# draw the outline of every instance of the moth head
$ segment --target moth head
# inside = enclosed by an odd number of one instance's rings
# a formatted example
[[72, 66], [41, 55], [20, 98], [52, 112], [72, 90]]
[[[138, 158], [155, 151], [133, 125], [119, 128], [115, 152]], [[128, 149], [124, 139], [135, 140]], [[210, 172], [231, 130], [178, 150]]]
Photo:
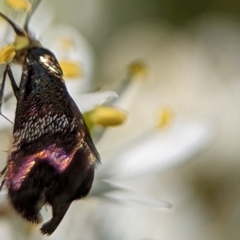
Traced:
[[37, 62], [41, 64], [42, 66], [43, 67], [51, 73], [52, 73], [56, 75], [62, 76], [63, 74], [62, 70], [56, 58], [52, 52], [46, 49], [42, 48], [36, 48], [31, 50], [31, 54]]
[[[21, 56], [25, 55], [25, 54], [30, 47], [41, 46], [41, 44], [33, 37], [29, 31], [28, 26], [29, 21], [34, 9], [32, 9], [27, 16], [26, 23], [25, 21], [24, 29], [20, 27], [9, 18], [7, 16], [0, 12], [0, 17], [4, 19], [8, 24], [10, 24], [14, 31], [16, 35], [13, 44], [9, 45], [3, 47], [3, 49], [0, 49], [0, 62], [3, 63], [7, 63], [13, 60], [16, 62], [21, 62], [22, 60]], [[7, 48], [7, 53], [6, 51]]]

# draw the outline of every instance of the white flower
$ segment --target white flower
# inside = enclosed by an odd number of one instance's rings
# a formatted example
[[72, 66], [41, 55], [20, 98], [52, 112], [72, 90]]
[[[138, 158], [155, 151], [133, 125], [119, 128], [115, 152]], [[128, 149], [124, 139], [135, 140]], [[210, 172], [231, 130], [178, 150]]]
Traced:
[[[78, 228], [82, 238], [87, 239], [101, 239], [110, 238], [115, 236], [128, 228], [128, 216], [133, 217], [134, 212], [138, 213], [138, 219], [134, 218], [136, 222], [132, 224], [134, 227], [142, 222], [143, 225], [148, 224], [143, 220], [146, 218], [150, 219], [148, 210], [145, 217], [140, 218], [139, 214], [145, 211], [139, 209], [137, 204], [143, 205], [150, 208], [156, 209], [169, 208], [170, 204], [159, 199], [161, 192], [157, 192], [155, 197], [151, 198], [146, 194], [147, 190], [141, 185], [134, 192], [132, 189], [135, 181], [135, 186], [145, 178], [181, 163], [189, 159], [199, 151], [207, 147], [213, 138], [213, 131], [210, 125], [202, 121], [174, 116], [169, 116], [170, 120], [166, 120], [167, 116], [160, 115], [161, 124], [162, 128], [156, 128], [157, 119], [154, 113], [155, 109], [149, 96], [143, 93], [148, 88], [146, 82], [134, 79], [125, 90], [115, 104], [126, 109], [131, 113], [128, 122], [123, 127], [114, 129], [108, 129], [100, 140], [97, 145], [102, 157], [102, 165], [96, 170], [96, 178], [90, 196], [97, 197], [97, 199], [88, 198], [89, 204], [83, 203], [87, 209], [85, 212], [81, 207], [70, 210], [70, 214], [63, 220], [61, 229], [57, 230], [55, 235], [51, 236], [51, 239], [64, 239], [69, 235], [75, 237], [74, 229]], [[91, 233], [92, 227], [101, 224], [100, 230], [100, 235]], [[111, 220], [117, 224], [118, 228], [114, 230], [108, 227]], [[166, 111], [162, 108], [161, 114], [171, 114], [171, 111]], [[86, 217], [93, 225], [85, 223]], [[73, 222], [81, 222], [81, 225], [75, 226]], [[125, 201], [126, 205], [118, 204], [115, 202], [123, 203]], [[155, 183], [155, 190], [159, 184]], [[153, 94], [152, 99], [157, 97]], [[142, 193], [138, 194], [139, 188]], [[68, 222], [72, 222], [71, 227]], [[85, 230], [90, 228], [90, 232]], [[105, 201], [109, 199], [109, 203]], [[134, 205], [131, 203], [138, 203]]]
[[[128, 227], [128, 215], [133, 209], [126, 207], [131, 202], [136, 202], [142, 205], [146, 205], [155, 209], [164, 208], [170, 208], [170, 204], [157, 198], [146, 197], [144, 193], [133, 192], [130, 183], [125, 181], [135, 176], [135, 181], [139, 181], [144, 177], [158, 173], [177, 164], [189, 159], [200, 150], [208, 145], [212, 139], [213, 133], [211, 126], [202, 120], [192, 118], [185, 115], [180, 115], [173, 104], [168, 104], [167, 109], [171, 109], [170, 112], [165, 112], [160, 109], [165, 109], [164, 98], [164, 92], [159, 90], [159, 84], [148, 84], [143, 81], [135, 79], [122, 93], [119, 100], [113, 103], [129, 112], [129, 120], [124, 127], [117, 129], [107, 129], [97, 145], [102, 157], [102, 166], [99, 166], [96, 172], [96, 178], [90, 195], [99, 197], [97, 198], [92, 198], [74, 203], [57, 230], [49, 239], [58, 239], [75, 238], [78, 234], [84, 239], [94, 239], [101, 238], [101, 230], [106, 230], [102, 234], [111, 238], [114, 234], [114, 226], [108, 227], [114, 216], [117, 223], [116, 232], [121, 232]], [[75, 93], [76, 84], [68, 87], [74, 86], [72, 92], [74, 98], [80, 106], [82, 111], [89, 111], [88, 100], [84, 101], [85, 97]], [[101, 103], [110, 96], [116, 96], [111, 92], [92, 98], [97, 100], [91, 105], [96, 106], [96, 102]], [[111, 205], [105, 199], [113, 200], [114, 203], [123, 201], [128, 203], [125, 205], [119, 204], [115, 205]], [[62, 58], [67, 52], [63, 51], [56, 55]], [[157, 125], [158, 111], [160, 111], [160, 123]], [[68, 59], [72, 57], [75, 61], [76, 54], [70, 54]], [[171, 110], [172, 110], [175, 116], [171, 116]], [[74, 38], [79, 35], [74, 33]], [[64, 31], [59, 31], [60, 35]], [[81, 46], [76, 43], [76, 47]], [[160, 129], [155, 126], [160, 125]], [[72, 42], [65, 41], [67, 44]], [[60, 48], [57, 45], [56, 50]], [[87, 104], [81, 106], [81, 103]], [[52, 45], [51, 50], [55, 47]], [[72, 33], [72, 29], [68, 32]], [[144, 192], [143, 188], [140, 192]], [[100, 201], [103, 197], [104, 201]]]
[[130, 85], [117, 101], [117, 105], [131, 113], [127, 122], [123, 127], [110, 130], [107, 131], [98, 144], [100, 150], [103, 158], [107, 162], [97, 174], [101, 174], [102, 170], [108, 177], [115, 178], [123, 178], [155, 173], [169, 168], [190, 158], [199, 151], [207, 147], [212, 140], [214, 135], [212, 127], [208, 122], [195, 119], [193, 117], [181, 116], [179, 112], [174, 112], [170, 105], [162, 105], [160, 100], [161, 92], [157, 84], [154, 89], [146, 80], [140, 79], [133, 79]]
[[[198, 121], [182, 120], [178, 120], [177, 122], [172, 124], [172, 126], [165, 130], [150, 129], [145, 133], [133, 140], [121, 145], [117, 148], [113, 149], [104, 156], [104, 160], [109, 162], [104, 171], [114, 178], [119, 177], [131, 177], [146, 174], [153, 174], [162, 171], [191, 158], [197, 152], [207, 146], [211, 142], [212, 138], [211, 127]], [[114, 157], [114, 161], [110, 161], [113, 159]]]
[[[116, 93], [112, 91], [85, 93], [91, 91], [92, 91], [93, 85], [94, 59], [94, 55], [90, 45], [84, 37], [75, 29], [69, 26], [51, 26], [53, 19], [53, 15], [50, 9], [45, 6], [44, 5], [42, 11], [38, 11], [33, 16], [30, 23], [30, 28], [38, 39], [42, 35], [43, 46], [54, 52], [59, 61], [64, 73], [66, 76], [64, 78], [69, 92], [78, 105], [82, 113], [89, 111], [110, 100], [117, 97]], [[13, 122], [14, 120], [16, 101], [14, 97], [12, 97], [4, 104], [2, 110], [3, 114]], [[4, 44], [14, 38], [14, 33], [11, 28], [8, 27], [5, 21], [0, 20], [0, 26], [1, 36], [5, 38], [0, 39], [0, 43]], [[21, 67], [11, 64], [17, 84], [19, 84], [21, 76]], [[0, 129], [11, 127], [11, 123], [6, 121], [3, 117], [0, 120]], [[5, 97], [13, 94], [9, 81], [7, 81], [5, 89]], [[39, 19], [42, 19], [41, 12], [44, 12], [44, 18], [39, 25]], [[1, 74], [4, 70], [5, 64], [1, 66]], [[5, 37], [10, 29], [9, 39]], [[46, 37], [44, 37], [44, 33], [46, 33]], [[80, 94], [84, 92], [85, 94]]]
[[[185, 137], [178, 142], [179, 133], [170, 137], [172, 147], [176, 141], [179, 145], [190, 144], [179, 156], [179, 162], [184, 159], [186, 155], [196, 153], [203, 147], [207, 146], [213, 135], [213, 130], [217, 133], [217, 138], [210, 150], [198, 156], [195, 163], [160, 174], [154, 174], [155, 170], [147, 172], [146, 185], [140, 177], [123, 182], [130, 188], [146, 188], [148, 192], [154, 194], [159, 192], [164, 198], [170, 200], [174, 207], [172, 212], [157, 214], [155, 212], [136, 209], [122, 209], [118, 213], [112, 208], [98, 206], [111, 220], [105, 219], [102, 232], [107, 232], [112, 238], [135, 239], [195, 239], [197, 235], [201, 238], [223, 238], [233, 232], [232, 236], [238, 232], [238, 228], [230, 224], [227, 232], [225, 223], [236, 216], [236, 208], [232, 207], [233, 191], [235, 200], [239, 198], [237, 187], [233, 190], [236, 176], [231, 177], [238, 165], [239, 155], [239, 83], [239, 69], [238, 65], [239, 51], [239, 36], [238, 23], [234, 23], [228, 19], [228, 22], [214, 18], [209, 22], [201, 16], [195, 25], [191, 23], [191, 31], [187, 28], [187, 33], [180, 31], [175, 32], [162, 30], [161, 25], [152, 29], [154, 24], [145, 24], [145, 26], [136, 26], [117, 35], [114, 40], [110, 39], [112, 45], [108, 46], [105, 69], [107, 66], [113, 72], [131, 57], [136, 56], [148, 59], [154, 76], [150, 76], [149, 83], [151, 89], [144, 87], [130, 108], [125, 108], [131, 112], [137, 107], [139, 113], [134, 122], [140, 129], [144, 122], [149, 124], [150, 107], [155, 108], [156, 102], [167, 104], [174, 109], [177, 125], [190, 128], [186, 131], [179, 131]], [[133, 169], [127, 169], [128, 162], [146, 159], [148, 162], [148, 153], [137, 154], [144, 148], [148, 150], [150, 146], [139, 141], [141, 147], [133, 141], [127, 145], [136, 146], [135, 151], [129, 147], [124, 158], [117, 153], [111, 155], [124, 162], [125, 169], [129, 172]], [[111, 142], [115, 142], [123, 136], [129, 139], [129, 129], [111, 133]], [[114, 222], [121, 230], [108, 231], [107, 223]], [[223, 229], [220, 234], [208, 226], [216, 224], [217, 221], [217, 226]], [[166, 146], [164, 137], [164, 143], [155, 147], [155, 152], [166, 152], [160, 148]], [[231, 191], [230, 200], [225, 193], [223, 188]], [[175, 148], [170, 148], [168, 154], [175, 155]], [[200, 139], [196, 145], [191, 143], [196, 137]], [[140, 176], [144, 176], [142, 171], [147, 171], [140, 167]], [[143, 131], [142, 138], [147, 144], [146, 137]], [[171, 160], [163, 163], [163, 167], [171, 163]], [[196, 132], [193, 137], [186, 132]], [[104, 144], [104, 148], [107, 156], [107, 144]], [[136, 159], [131, 159], [130, 156], [137, 155]], [[111, 169], [117, 170], [114, 163]], [[114, 149], [121, 149], [118, 144]], [[159, 135], [167, 136], [160, 131]], [[171, 124], [167, 132], [175, 132], [170, 130]], [[202, 237], [203, 229], [207, 229]], [[121, 41], [121, 47], [116, 48]], [[135, 136], [140, 136], [139, 131]], [[176, 163], [172, 157], [172, 163]], [[157, 170], [162, 171], [161, 166]], [[127, 222], [124, 226], [123, 222]]]

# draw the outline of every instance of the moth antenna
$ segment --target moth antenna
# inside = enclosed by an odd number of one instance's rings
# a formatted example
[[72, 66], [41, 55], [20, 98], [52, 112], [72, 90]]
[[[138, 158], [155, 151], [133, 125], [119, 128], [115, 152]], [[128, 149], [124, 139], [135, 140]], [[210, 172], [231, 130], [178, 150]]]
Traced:
[[35, 3], [33, 4], [32, 5], [31, 10], [28, 12], [27, 17], [25, 22], [24, 27], [25, 32], [29, 35], [30, 33], [29, 28], [29, 24], [31, 17], [37, 8], [38, 6], [41, 2], [41, 0], [37, 0], [33, 2]]
[[21, 36], [26, 36], [26, 34], [23, 30], [22, 28], [21, 28], [9, 18], [7, 16], [0, 12], [0, 16], [10, 24], [14, 30], [16, 34], [16, 35]]

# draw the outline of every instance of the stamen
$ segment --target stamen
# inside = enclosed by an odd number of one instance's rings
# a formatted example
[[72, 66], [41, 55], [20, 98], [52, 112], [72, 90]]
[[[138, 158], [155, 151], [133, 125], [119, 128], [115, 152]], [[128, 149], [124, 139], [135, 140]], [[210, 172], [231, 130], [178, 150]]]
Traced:
[[63, 38], [59, 39], [59, 41], [62, 47], [67, 50], [68, 49], [72, 48], [75, 44], [73, 39], [68, 37], [61, 37]]
[[28, 45], [29, 47], [30, 42], [28, 38], [29, 37], [16, 35], [15, 40], [13, 44], [15, 48], [15, 50], [20, 50], [26, 48]]
[[61, 67], [63, 72], [63, 76], [67, 78], [78, 78], [83, 76], [83, 74], [82, 70], [77, 62], [73, 61], [62, 60], [62, 61], [59, 62], [59, 63]]
[[27, 0], [6, 0], [6, 1], [9, 6], [15, 10], [20, 11], [24, 11], [28, 12], [31, 8], [31, 5], [29, 1]]
[[10, 62], [14, 57], [16, 53], [15, 51], [15, 47], [12, 45], [7, 45], [0, 49], [0, 64], [4, 64]]
[[126, 121], [127, 117], [127, 116], [126, 112], [120, 109], [113, 107], [101, 106], [99, 107], [98, 107], [89, 113], [89, 119], [92, 125], [99, 125], [103, 127], [117, 126], [122, 124]]
[[146, 77], [147, 75], [147, 68], [145, 64], [143, 63], [145, 62], [139, 61], [134, 61], [136, 62], [132, 62], [128, 67], [128, 74], [129, 78], [136, 79], [141, 79]]
[[157, 128], [161, 129], [166, 127], [170, 125], [172, 123], [174, 116], [172, 109], [169, 107], [167, 106], [165, 107], [160, 110], [157, 126]]

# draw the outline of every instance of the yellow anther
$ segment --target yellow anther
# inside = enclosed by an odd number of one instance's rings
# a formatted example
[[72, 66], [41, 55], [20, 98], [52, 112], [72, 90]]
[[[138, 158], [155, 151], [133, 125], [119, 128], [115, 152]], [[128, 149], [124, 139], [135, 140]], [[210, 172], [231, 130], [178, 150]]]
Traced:
[[63, 60], [59, 62], [63, 72], [63, 76], [67, 78], [78, 78], [83, 76], [82, 70], [77, 62], [73, 61], [71, 61]]
[[68, 37], [61, 37], [63, 38], [59, 39], [61, 45], [64, 49], [68, 49], [74, 46], [75, 44], [73, 39]]
[[166, 127], [170, 125], [172, 123], [174, 116], [172, 109], [169, 107], [165, 107], [161, 109], [159, 115], [157, 126], [157, 128], [161, 129]]
[[24, 36], [20, 36], [16, 35], [15, 40], [13, 44], [15, 48], [16, 51], [26, 48], [28, 45], [29, 47], [30, 42], [28, 38], [29, 37]]
[[29, 1], [27, 0], [6, 0], [6, 1], [9, 6], [15, 10], [20, 11], [24, 11], [28, 12], [31, 8], [31, 5]]
[[14, 58], [15, 54], [16, 54], [15, 49], [13, 45], [6, 45], [8, 46], [4, 46], [1, 50], [0, 48], [0, 64], [8, 63], [9, 62]]
[[129, 77], [134, 79], [145, 78], [147, 74], [147, 68], [145, 64], [143, 63], [145, 62], [138, 61], [134, 61], [136, 62], [132, 62], [128, 67], [128, 75]]
[[99, 106], [101, 107], [98, 107], [89, 113], [89, 121], [94, 125], [99, 125], [103, 127], [117, 126], [122, 124], [126, 121], [127, 117], [127, 116], [126, 112], [120, 109], [113, 107], [103, 106]]

